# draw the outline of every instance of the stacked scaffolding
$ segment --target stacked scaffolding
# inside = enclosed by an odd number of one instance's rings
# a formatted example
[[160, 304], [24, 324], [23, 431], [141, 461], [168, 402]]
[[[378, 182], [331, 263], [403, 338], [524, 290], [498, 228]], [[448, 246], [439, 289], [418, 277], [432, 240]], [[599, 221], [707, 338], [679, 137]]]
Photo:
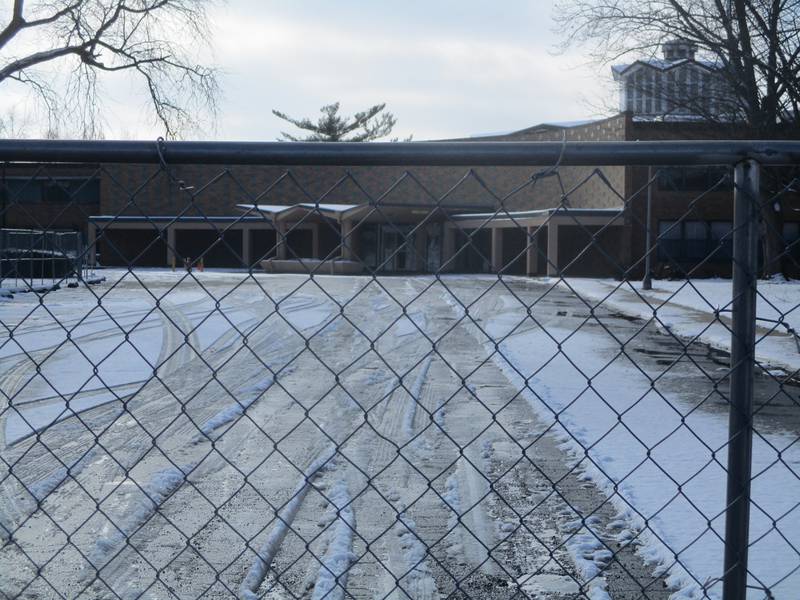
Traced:
[[42, 288], [51, 288], [68, 279], [83, 280], [85, 275], [84, 255], [85, 251], [82, 233], [74, 231], [52, 231], [25, 229], [0, 229], [0, 287], [20, 290], [28, 290]]

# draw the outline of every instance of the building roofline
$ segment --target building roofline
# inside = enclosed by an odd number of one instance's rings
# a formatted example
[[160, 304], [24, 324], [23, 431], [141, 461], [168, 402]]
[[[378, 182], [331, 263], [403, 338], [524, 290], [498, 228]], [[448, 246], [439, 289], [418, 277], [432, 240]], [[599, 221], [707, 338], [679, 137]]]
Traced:
[[687, 58], [674, 61], [651, 60], [640, 59], [628, 64], [612, 65], [611, 70], [615, 80], [627, 73], [636, 67], [647, 67], [662, 72], [666, 72], [679, 67], [692, 64], [711, 72], [719, 71], [721, 66], [712, 66], [710, 62]]
[[368, 210], [375, 209], [405, 209], [411, 211], [424, 210], [428, 212], [442, 211], [453, 215], [455, 211], [465, 211], [477, 209], [490, 210], [487, 206], [445, 206], [424, 204], [378, 203], [363, 203], [354, 205], [338, 204], [318, 205], [311, 203], [299, 203], [291, 205], [272, 205], [242, 204], [236, 204], [237, 209], [248, 212], [256, 211], [274, 221], [283, 219], [295, 213], [314, 213], [340, 221]]
[[515, 135], [529, 133], [539, 130], [559, 130], [574, 129], [607, 121], [618, 118], [625, 113], [618, 113], [612, 116], [593, 119], [580, 119], [565, 121], [552, 121], [540, 123], [520, 129], [504, 132], [481, 134], [475, 136], [437, 140], [428, 140], [432, 142], [474, 142], [481, 139], [502, 138]]
[[454, 220], [461, 220], [485, 218], [507, 219], [510, 218], [522, 218], [542, 216], [547, 216], [557, 214], [565, 214], [575, 216], [606, 216], [614, 214], [619, 214], [624, 211], [624, 207], [614, 208], [582, 208], [560, 207], [551, 207], [551, 208], [522, 211], [505, 211], [497, 213], [493, 212], [485, 213], [468, 213], [451, 215]]
[[96, 223], [101, 222], [171, 222], [173, 221], [177, 223], [184, 222], [239, 222], [243, 221], [252, 222], [265, 222], [264, 218], [260, 216], [249, 216], [245, 215], [237, 216], [208, 216], [204, 217], [198, 216], [175, 215], [171, 216], [167, 215], [148, 216], [134, 215], [123, 215], [119, 216], [111, 215], [93, 215], [88, 217], [88, 221]]

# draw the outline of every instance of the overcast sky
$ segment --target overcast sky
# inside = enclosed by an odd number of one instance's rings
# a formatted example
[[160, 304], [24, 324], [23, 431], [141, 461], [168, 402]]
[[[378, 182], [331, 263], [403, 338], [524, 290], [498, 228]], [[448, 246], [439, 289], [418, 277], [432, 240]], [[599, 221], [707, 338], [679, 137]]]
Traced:
[[[223, 72], [221, 78], [223, 94], [216, 130], [205, 135], [219, 139], [274, 140], [283, 129], [293, 130], [270, 113], [274, 107], [294, 116], [315, 116], [321, 106], [338, 100], [347, 114], [383, 101], [399, 120], [393, 135], [424, 140], [520, 129], [540, 122], [597, 116], [597, 106], [607, 97], [610, 72], [587, 67], [579, 50], [563, 56], [552, 53], [558, 41], [551, 18], [553, 0], [380, 0], [229, 0], [213, 10], [215, 61]], [[159, 132], [143, 109], [143, 98], [119, 82], [108, 85], [105, 136], [154, 138]]]

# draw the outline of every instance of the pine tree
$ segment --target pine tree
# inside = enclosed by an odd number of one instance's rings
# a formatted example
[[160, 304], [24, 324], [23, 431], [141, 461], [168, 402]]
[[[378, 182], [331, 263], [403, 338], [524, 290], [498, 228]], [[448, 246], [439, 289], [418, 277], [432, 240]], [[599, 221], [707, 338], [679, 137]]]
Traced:
[[396, 122], [394, 115], [385, 111], [385, 103], [376, 105], [351, 117], [339, 115], [340, 103], [335, 103], [324, 106], [319, 111], [323, 114], [315, 123], [307, 118], [295, 119], [280, 111], [276, 110], [272, 111], [274, 115], [294, 125], [298, 128], [312, 133], [304, 137], [299, 137], [282, 131], [282, 139], [286, 141], [329, 142], [368, 142], [384, 137], [390, 134]]

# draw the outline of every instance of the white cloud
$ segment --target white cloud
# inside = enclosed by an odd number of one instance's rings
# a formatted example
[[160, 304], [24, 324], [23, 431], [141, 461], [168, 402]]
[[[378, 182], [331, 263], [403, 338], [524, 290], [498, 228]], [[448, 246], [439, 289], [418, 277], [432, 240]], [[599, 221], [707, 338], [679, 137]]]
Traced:
[[[339, 100], [347, 113], [384, 101], [398, 119], [397, 136], [415, 135], [416, 140], [463, 136], [478, 132], [517, 129], [543, 121], [591, 116], [585, 100], [603, 93], [603, 74], [578, 66], [581, 56], [550, 54], [557, 40], [550, 30], [551, 0], [505, 0], [501, 3], [487, 3], [481, 0], [412, 0], [389, 2], [307, 0], [289, 3], [277, 0], [231, 0], [213, 11], [215, 59], [222, 69], [223, 94], [216, 137], [227, 139], [275, 139], [286, 125], [270, 113], [274, 107], [295, 116], [314, 116], [322, 105]], [[106, 85], [110, 99], [106, 119], [110, 136], [122, 134], [153, 138], [158, 131], [145, 117], [143, 96], [123, 77]]]
[[[263, 22], [232, 12], [219, 22], [219, 55], [227, 65], [247, 65], [246, 73], [239, 70], [226, 79], [228, 94], [224, 114], [227, 130], [235, 137], [275, 138], [283, 124], [269, 113], [273, 107], [298, 116], [313, 116], [321, 105], [337, 100], [343, 101], [343, 109], [353, 111], [384, 100], [399, 119], [398, 135], [415, 134], [416, 139], [461, 136], [481, 131], [521, 128], [543, 120], [569, 119], [588, 115], [584, 99], [600, 88], [594, 71], [574, 67], [581, 60], [575, 56], [555, 56], [550, 52], [555, 40], [541, 23], [519, 23], [514, 35], [492, 29], [490, 20], [480, 35], [466, 35], [462, 21], [460, 30], [445, 23], [436, 28], [417, 15], [424, 28], [372, 27], [364, 29], [362, 21], [350, 22], [346, 10], [351, 3], [343, 8], [341, 22], [332, 23], [311, 13], [279, 14]], [[236, 113], [236, 125], [227, 117]], [[241, 115], [253, 115], [251, 121]]]

